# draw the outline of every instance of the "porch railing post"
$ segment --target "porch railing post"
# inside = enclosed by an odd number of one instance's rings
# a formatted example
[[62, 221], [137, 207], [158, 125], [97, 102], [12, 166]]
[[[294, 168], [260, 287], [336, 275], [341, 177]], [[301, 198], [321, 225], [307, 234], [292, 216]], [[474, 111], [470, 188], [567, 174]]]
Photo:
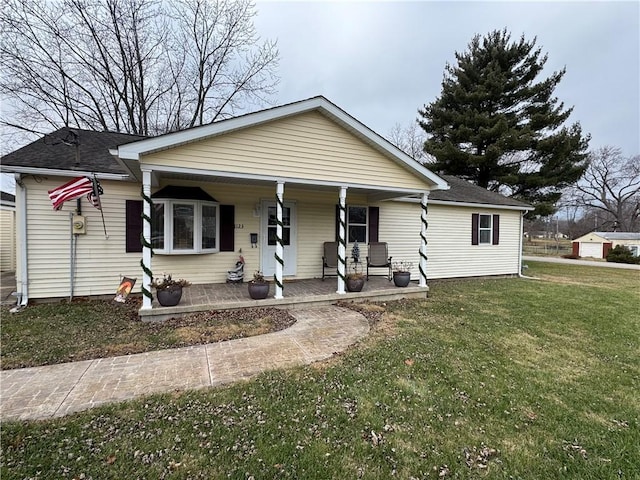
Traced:
[[345, 294], [346, 266], [346, 195], [347, 187], [341, 187], [339, 195], [339, 227], [338, 250], [338, 262], [337, 273], [338, 277], [336, 294]]
[[420, 234], [421, 240], [419, 254], [420, 255], [419, 266], [420, 277], [419, 280], [419, 286], [423, 287], [427, 286], [427, 234], [428, 223], [427, 219], [428, 207], [427, 207], [429, 192], [423, 192], [421, 199], [421, 230]]
[[151, 268], [152, 256], [152, 247], [150, 242], [151, 236], [151, 215], [152, 211], [151, 188], [151, 171], [143, 169], [142, 174], [143, 179], [141, 195], [143, 200], [143, 211], [142, 215], [143, 225], [141, 242], [142, 246], [142, 258], [140, 264], [143, 272], [141, 289], [143, 296], [143, 303], [141, 309], [152, 309], [152, 295], [150, 289], [153, 276]]
[[283, 236], [283, 206], [284, 182], [277, 182], [276, 199], [276, 239], [275, 262], [275, 272], [274, 276], [275, 286], [275, 292], [274, 299], [283, 299], [283, 281], [284, 259]]

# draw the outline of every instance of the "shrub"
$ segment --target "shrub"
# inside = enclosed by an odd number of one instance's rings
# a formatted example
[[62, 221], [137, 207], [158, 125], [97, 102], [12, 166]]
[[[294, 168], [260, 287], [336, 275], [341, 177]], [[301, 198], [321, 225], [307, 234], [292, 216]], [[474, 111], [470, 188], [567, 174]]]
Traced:
[[607, 262], [619, 263], [636, 264], [640, 264], [640, 257], [634, 256], [630, 249], [622, 245], [618, 245], [610, 250], [606, 258]]

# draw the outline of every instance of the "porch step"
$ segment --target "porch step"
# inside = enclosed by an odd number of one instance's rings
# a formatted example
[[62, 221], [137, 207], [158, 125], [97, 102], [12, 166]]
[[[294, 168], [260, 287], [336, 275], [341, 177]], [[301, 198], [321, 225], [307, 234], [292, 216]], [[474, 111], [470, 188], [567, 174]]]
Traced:
[[186, 304], [173, 307], [165, 307], [155, 306], [151, 309], [139, 309], [139, 315], [142, 321], [161, 321], [186, 315], [192, 313], [213, 310], [222, 310], [271, 306], [290, 309], [305, 308], [334, 304], [339, 301], [366, 302], [380, 302], [411, 298], [426, 298], [430, 287], [422, 287], [411, 285], [403, 288], [376, 289], [371, 291], [351, 292], [344, 294], [331, 293], [327, 294], [299, 295], [279, 299], [269, 298], [262, 300], [241, 299], [223, 300], [212, 303]]

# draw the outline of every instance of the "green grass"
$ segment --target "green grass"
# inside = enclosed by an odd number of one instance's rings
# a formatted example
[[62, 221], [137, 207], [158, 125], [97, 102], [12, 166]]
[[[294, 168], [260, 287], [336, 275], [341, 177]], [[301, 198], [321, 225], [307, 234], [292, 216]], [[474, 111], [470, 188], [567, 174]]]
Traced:
[[153, 350], [207, 343], [256, 335], [285, 328], [293, 323], [294, 319], [284, 311], [270, 308], [205, 312], [159, 323], [141, 322], [137, 316], [139, 303], [130, 301], [123, 305], [114, 302], [77, 300], [72, 302], [47, 303], [31, 306], [17, 314], [10, 314], [7, 307], [2, 308], [1, 351], [2, 369], [36, 366], [144, 352]]
[[252, 381], [218, 389], [153, 396], [136, 401], [102, 407], [62, 419], [2, 424], [1, 478], [222, 478], [245, 479], [410, 478], [640, 479], [640, 283], [637, 271], [530, 263], [529, 273], [542, 281], [515, 279], [432, 282], [429, 300], [387, 303], [387, 313], [363, 343], [323, 364], [263, 374]]

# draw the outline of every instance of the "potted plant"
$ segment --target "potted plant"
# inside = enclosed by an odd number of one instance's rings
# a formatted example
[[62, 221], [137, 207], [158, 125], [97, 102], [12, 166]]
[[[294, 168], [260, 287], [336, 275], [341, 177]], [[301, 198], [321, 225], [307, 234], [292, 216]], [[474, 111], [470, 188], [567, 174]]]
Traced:
[[155, 288], [156, 292], [156, 297], [161, 306], [175, 306], [180, 302], [182, 295], [183, 288], [191, 285], [191, 283], [184, 279], [174, 280], [170, 274], [163, 274], [163, 278], [155, 278], [151, 283], [151, 287]]
[[393, 278], [394, 284], [398, 287], [405, 287], [409, 285], [411, 277], [410, 271], [413, 265], [412, 262], [403, 261], [393, 262]]
[[256, 271], [253, 276], [253, 280], [248, 283], [248, 291], [251, 298], [255, 300], [262, 299], [266, 298], [269, 293], [269, 283], [265, 280], [264, 276], [261, 271]]
[[346, 275], [346, 287], [348, 291], [353, 292], [357, 292], [361, 291], [364, 285], [365, 279], [364, 275], [361, 271], [361, 265], [359, 260], [360, 256], [360, 252], [357, 240], [352, 247], [352, 257], [353, 261], [351, 267], [353, 272]]

